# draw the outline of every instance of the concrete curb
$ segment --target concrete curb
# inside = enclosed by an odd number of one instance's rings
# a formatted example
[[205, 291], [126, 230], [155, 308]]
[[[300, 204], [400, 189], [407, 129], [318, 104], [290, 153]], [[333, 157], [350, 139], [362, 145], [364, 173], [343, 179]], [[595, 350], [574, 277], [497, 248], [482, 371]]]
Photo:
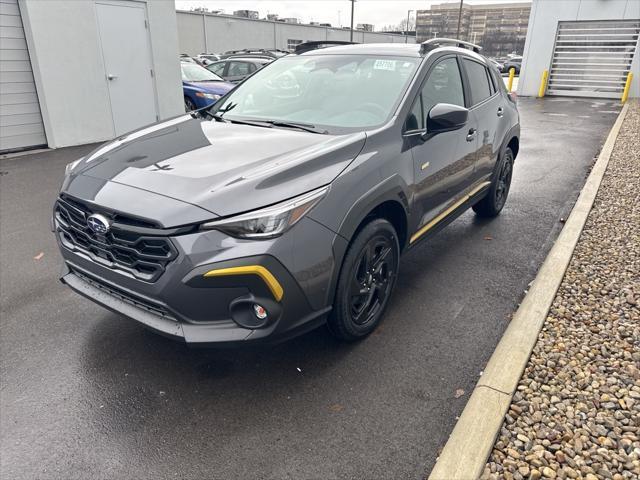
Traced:
[[512, 398], [562, 280], [595, 199], [628, 108], [625, 104], [609, 134], [598, 158], [561, 232], [539, 271], [532, 285], [498, 344], [430, 475], [428, 480], [476, 480], [483, 471]]

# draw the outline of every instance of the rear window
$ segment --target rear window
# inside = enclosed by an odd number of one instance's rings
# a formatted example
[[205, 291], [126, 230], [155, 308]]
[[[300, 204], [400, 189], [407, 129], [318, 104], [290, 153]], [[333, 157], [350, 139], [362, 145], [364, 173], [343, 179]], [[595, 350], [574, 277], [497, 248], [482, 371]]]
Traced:
[[492, 95], [488, 74], [486, 67], [475, 61], [465, 58], [463, 59], [469, 82], [469, 86], [471, 91], [471, 95], [472, 105], [476, 105]]

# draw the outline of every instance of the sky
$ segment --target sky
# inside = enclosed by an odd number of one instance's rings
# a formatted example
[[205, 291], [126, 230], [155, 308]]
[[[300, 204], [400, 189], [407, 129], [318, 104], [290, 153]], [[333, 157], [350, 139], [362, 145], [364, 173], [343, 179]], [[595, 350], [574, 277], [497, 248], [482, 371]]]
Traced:
[[[182, 10], [188, 10], [199, 7], [205, 7], [211, 10], [223, 9], [225, 13], [232, 14], [234, 10], [258, 10], [261, 19], [269, 13], [277, 13], [281, 18], [288, 17], [297, 17], [304, 23], [314, 21], [324, 23], [330, 23], [334, 26], [349, 26], [351, 4], [350, 0], [294, 0], [284, 1], [262, 0], [175, 0], [176, 8]], [[355, 5], [354, 24], [363, 23], [375, 24], [377, 30], [386, 25], [392, 25], [399, 24], [401, 20], [406, 19], [408, 10], [427, 9], [431, 4], [450, 3], [459, 3], [459, 0], [357, 0]], [[529, 0], [465, 0], [467, 4], [506, 3], [516, 1], [531, 1]]]

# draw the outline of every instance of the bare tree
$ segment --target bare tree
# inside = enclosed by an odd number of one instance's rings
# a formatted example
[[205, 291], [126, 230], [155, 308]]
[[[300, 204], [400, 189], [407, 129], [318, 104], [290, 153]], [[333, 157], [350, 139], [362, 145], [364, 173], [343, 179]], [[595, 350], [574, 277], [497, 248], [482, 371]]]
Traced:
[[415, 25], [415, 15], [410, 15], [409, 19], [405, 18], [396, 24], [389, 25], [385, 25], [379, 29], [383, 32], [396, 31], [400, 31], [404, 32], [409, 31], [415, 31], [416, 26]]

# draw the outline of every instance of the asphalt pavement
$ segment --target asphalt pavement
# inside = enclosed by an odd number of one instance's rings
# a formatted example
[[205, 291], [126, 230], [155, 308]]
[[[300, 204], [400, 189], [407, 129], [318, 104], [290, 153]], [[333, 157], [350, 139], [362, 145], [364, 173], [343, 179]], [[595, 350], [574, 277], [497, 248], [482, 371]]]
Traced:
[[12, 479], [137, 478], [418, 479], [427, 475], [517, 305], [555, 239], [620, 108], [616, 102], [554, 98], [542, 100], [520, 98], [522, 134], [510, 197], [502, 214], [494, 220], [479, 220], [469, 211], [431, 239], [404, 255], [398, 285], [382, 326], [365, 341], [351, 346], [335, 342], [323, 328], [275, 347], [212, 350], [190, 348], [160, 336], [77, 295], [57, 281], [61, 260], [49, 225], [52, 206], [66, 165], [93, 147], [73, 147], [0, 160], [0, 475]]

